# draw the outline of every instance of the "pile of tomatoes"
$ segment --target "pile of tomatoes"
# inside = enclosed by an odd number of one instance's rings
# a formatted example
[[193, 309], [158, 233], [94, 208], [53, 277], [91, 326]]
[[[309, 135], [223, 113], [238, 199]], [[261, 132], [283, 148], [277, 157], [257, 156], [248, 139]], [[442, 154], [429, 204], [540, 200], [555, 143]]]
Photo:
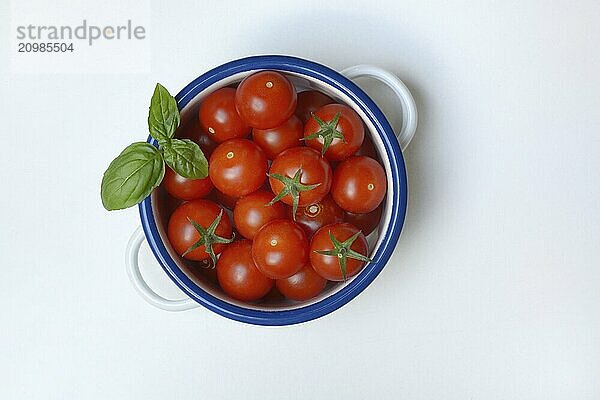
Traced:
[[170, 196], [183, 201], [170, 215], [167, 228], [168, 239], [176, 252], [186, 259], [205, 262], [216, 267], [216, 276], [223, 291], [233, 298], [243, 301], [258, 301], [275, 288], [288, 299], [302, 301], [315, 297], [324, 289], [328, 281], [343, 281], [359, 272], [370, 259], [366, 236], [378, 226], [386, 190], [386, 176], [360, 118], [354, 110], [317, 91], [298, 92], [286, 75], [273, 71], [261, 71], [248, 76], [235, 87], [225, 87], [208, 94], [200, 104], [198, 118], [200, 134], [190, 136], [198, 142], [209, 160], [209, 177], [193, 180], [181, 177], [168, 168], [162, 184]]

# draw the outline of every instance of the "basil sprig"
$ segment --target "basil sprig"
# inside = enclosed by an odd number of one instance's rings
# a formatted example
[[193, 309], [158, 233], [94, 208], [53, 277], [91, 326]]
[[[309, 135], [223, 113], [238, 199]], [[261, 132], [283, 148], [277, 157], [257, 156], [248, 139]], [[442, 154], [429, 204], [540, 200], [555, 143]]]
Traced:
[[109, 166], [104, 175], [101, 186], [102, 203], [107, 210], [113, 210], [131, 207], [147, 196], [162, 180], [165, 172], [165, 168], [161, 152], [149, 143], [143, 142], [137, 142], [128, 146]]
[[148, 123], [150, 135], [158, 141], [159, 147], [157, 148], [146, 142], [136, 142], [129, 146], [111, 162], [103, 177], [101, 185], [101, 195], [103, 206], [108, 210], [116, 210], [130, 207], [140, 202], [150, 194], [162, 181], [165, 171], [165, 163], [178, 174], [186, 178], [195, 179], [207, 178], [208, 172], [208, 163], [198, 144], [188, 139], [178, 139], [173, 137], [180, 123], [180, 116], [176, 101], [162, 85], [157, 84], [151, 100], [148, 119]]
[[205, 178], [208, 174], [208, 163], [199, 146], [194, 142], [188, 139], [172, 139], [168, 142], [160, 145], [163, 150], [163, 157], [168, 166], [181, 176], [192, 179]]
[[175, 131], [180, 123], [180, 117], [176, 101], [165, 88], [157, 82], [151, 101], [148, 119], [148, 123], [150, 135], [162, 144], [172, 138]]

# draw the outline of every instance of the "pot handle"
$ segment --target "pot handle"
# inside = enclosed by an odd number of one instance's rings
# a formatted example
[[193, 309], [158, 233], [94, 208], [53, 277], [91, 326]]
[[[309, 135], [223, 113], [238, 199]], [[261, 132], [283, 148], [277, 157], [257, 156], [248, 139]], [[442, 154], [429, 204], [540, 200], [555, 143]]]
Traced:
[[139, 252], [141, 245], [145, 238], [142, 228], [139, 226], [133, 233], [127, 245], [125, 254], [126, 258], [126, 268], [129, 278], [139, 295], [150, 304], [158, 308], [168, 311], [183, 311], [195, 308], [200, 305], [190, 298], [178, 300], [169, 300], [159, 295], [150, 288], [142, 276], [139, 267]]
[[386, 70], [376, 66], [370, 65], [358, 65], [344, 69], [341, 74], [350, 79], [361, 77], [367, 77], [375, 79], [387, 85], [397, 96], [401, 102], [402, 114], [402, 126], [400, 130], [396, 135], [398, 139], [401, 149], [404, 151], [412, 139], [416, 131], [418, 120], [418, 114], [415, 102], [409, 90], [403, 82], [394, 74]]

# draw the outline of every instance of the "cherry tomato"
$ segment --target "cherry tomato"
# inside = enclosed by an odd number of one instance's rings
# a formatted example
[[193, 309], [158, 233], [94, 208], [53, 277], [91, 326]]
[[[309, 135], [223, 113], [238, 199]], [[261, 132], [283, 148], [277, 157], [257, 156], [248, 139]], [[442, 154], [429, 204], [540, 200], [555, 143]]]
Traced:
[[236, 204], [233, 213], [234, 223], [239, 233], [243, 236], [249, 239], [253, 239], [258, 230], [269, 221], [276, 219], [286, 218], [288, 213], [286, 204], [279, 202], [270, 205], [266, 205], [273, 199], [273, 194], [269, 191], [260, 190], [250, 194], [239, 199]]
[[261, 273], [256, 266], [253, 260], [251, 251], [252, 247], [252, 243], [247, 240], [240, 240], [229, 245], [221, 254], [217, 262], [216, 267], [218, 282], [225, 293], [235, 299], [243, 301], [254, 301], [263, 297], [271, 290], [274, 285], [274, 281]]
[[327, 161], [323, 159], [316, 150], [306, 147], [296, 147], [284, 151], [272, 162], [269, 174], [269, 181], [272, 191], [279, 197], [283, 195], [280, 199], [285, 203], [293, 206], [293, 212], [295, 213], [298, 206], [303, 206], [315, 203], [319, 201], [329, 192], [331, 185], [332, 170]]
[[280, 279], [292, 276], [304, 266], [308, 260], [308, 242], [302, 228], [292, 221], [285, 219], [278, 219], [268, 223], [261, 228], [254, 237], [252, 248], [252, 253], [254, 261], [261, 272], [267, 276], [274, 279]]
[[303, 125], [299, 118], [293, 115], [282, 124], [273, 128], [265, 129], [260, 129], [254, 128], [252, 132], [253, 139], [263, 150], [269, 159], [273, 159], [279, 154], [286, 149], [303, 145], [301, 140], [303, 137]]
[[297, 98], [297, 104], [295, 114], [305, 124], [311, 117], [311, 113], [316, 111], [323, 106], [329, 104], [334, 103], [333, 99], [321, 92], [314, 90], [309, 90], [298, 93]]
[[362, 121], [356, 112], [351, 108], [345, 105], [339, 104], [329, 104], [322, 107], [314, 113], [312, 117], [305, 124], [304, 131], [304, 135], [307, 145], [320, 151], [329, 161], [338, 161], [343, 160], [350, 156], [358, 150], [363, 143], [364, 135], [364, 126]]
[[315, 271], [321, 276], [326, 279], [334, 281], [342, 281], [357, 274], [364, 266], [368, 259], [368, 245], [365, 237], [357, 227], [347, 223], [335, 223], [321, 228], [314, 235], [310, 245], [310, 261]]
[[295, 88], [292, 84], [283, 74], [273, 71], [261, 71], [248, 76], [240, 83], [236, 91], [235, 98], [235, 105], [239, 114], [246, 123], [252, 127], [260, 129], [267, 129], [275, 127], [285, 122], [294, 112], [297, 100], [297, 94]]
[[335, 170], [331, 190], [331, 194], [333, 198], [340, 207], [346, 211], [357, 213], [369, 213], [379, 206], [385, 196], [386, 190], [386, 176], [383, 167], [374, 159], [364, 156], [354, 156], [340, 163]]
[[375, 230], [378, 226], [380, 222], [383, 208], [383, 203], [381, 203], [376, 209], [368, 213], [359, 214], [357, 213], [345, 212], [345, 218], [346, 222], [353, 224], [363, 232], [363, 234], [368, 235]]
[[328, 195], [321, 200], [298, 209], [295, 216], [295, 220], [305, 231], [308, 238], [311, 238], [317, 230], [323, 226], [338, 222], [344, 222], [344, 212], [331, 197]]
[[185, 200], [191, 200], [206, 197], [212, 191], [213, 187], [209, 177], [202, 179], [190, 179], [181, 176], [168, 167], [165, 168], [165, 174], [162, 183], [164, 186], [166, 191], [172, 196], [178, 199]]
[[253, 192], [262, 186], [266, 178], [268, 163], [265, 155], [258, 145], [247, 139], [231, 139], [218, 146], [210, 157], [209, 166], [209, 175], [215, 187], [224, 194], [235, 197], [239, 197]]
[[[168, 223], [167, 234], [169, 241], [177, 253], [187, 259], [197, 261], [202, 261], [211, 258], [216, 262], [214, 255], [218, 254], [223, 250], [226, 243], [233, 240], [232, 236], [232, 226], [228, 215], [215, 203], [209, 200], [197, 199], [181, 204], [171, 215]], [[218, 223], [213, 231], [209, 230], [202, 234], [194, 225], [194, 223], [207, 230], [217, 219]]]
[[235, 96], [236, 90], [231, 88], [226, 87], [217, 90], [208, 95], [202, 102], [199, 109], [199, 119], [202, 130], [213, 140], [220, 143], [229, 139], [246, 137], [250, 132], [250, 128], [242, 119], [237, 112], [235, 105]]
[[276, 287], [285, 297], [292, 300], [301, 301], [309, 300], [322, 292], [326, 285], [327, 280], [320, 276], [309, 264], [305, 266], [297, 273], [287, 278], [276, 280]]

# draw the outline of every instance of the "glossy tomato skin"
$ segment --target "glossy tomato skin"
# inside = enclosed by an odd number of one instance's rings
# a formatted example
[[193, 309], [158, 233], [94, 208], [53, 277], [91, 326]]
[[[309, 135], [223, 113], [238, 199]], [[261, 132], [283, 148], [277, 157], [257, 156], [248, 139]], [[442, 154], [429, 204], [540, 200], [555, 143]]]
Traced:
[[212, 181], [211, 183], [209, 176], [203, 179], [190, 179], [181, 176], [168, 167], [165, 168], [165, 174], [162, 183], [166, 191], [172, 196], [181, 200], [190, 200], [207, 197], [213, 189]]
[[[197, 199], [181, 204], [171, 215], [168, 223], [167, 234], [169, 241], [177, 253], [181, 255], [201, 238], [194, 226], [189, 222], [188, 218], [194, 221], [206, 229], [211, 224], [222, 210], [217, 204], [211, 201], [202, 199]], [[224, 212], [215, 232], [218, 236], [230, 238], [232, 234], [232, 226], [228, 215]], [[205, 246], [202, 245], [184, 256], [187, 260], [202, 261], [211, 258], [205, 251]], [[215, 254], [219, 254], [224, 248], [224, 244], [214, 244], [213, 247]]]
[[295, 274], [305, 265], [308, 260], [308, 242], [302, 228], [292, 221], [285, 219], [278, 219], [270, 222], [263, 226], [254, 237], [252, 248], [252, 253], [254, 261], [261, 272], [267, 276], [274, 279], [280, 279], [287, 278]]
[[308, 264], [295, 274], [287, 278], [276, 280], [276, 287], [286, 298], [297, 301], [305, 301], [315, 297], [323, 291], [328, 281], [318, 274], [317, 274], [310, 264]]
[[252, 135], [254, 142], [258, 144], [263, 150], [269, 159], [272, 160], [279, 154], [286, 149], [303, 145], [302, 139], [303, 137], [303, 125], [299, 118], [293, 115], [284, 122], [284, 123], [273, 128], [265, 129], [260, 129], [254, 128], [252, 131]]
[[245, 77], [239, 85], [236, 91], [235, 100], [235, 105], [239, 114], [245, 122], [253, 128], [264, 129], [272, 128], [282, 124], [293, 114], [296, 106], [297, 98], [297, 94], [294, 86], [283, 74], [273, 71], [261, 71]]
[[250, 132], [250, 128], [242, 119], [237, 112], [235, 105], [235, 96], [236, 90], [232, 88], [226, 87], [217, 90], [208, 95], [202, 102], [199, 108], [199, 119], [202, 130], [214, 141], [221, 143], [229, 139], [246, 137]]
[[260, 228], [272, 220], [286, 218], [288, 214], [287, 206], [281, 202], [277, 202], [271, 205], [267, 205], [273, 197], [273, 194], [269, 191], [260, 190], [243, 197], [238, 200], [233, 211], [233, 216], [235, 225], [239, 233], [247, 239], [253, 239]]
[[309, 90], [298, 93], [297, 98], [297, 107], [296, 105], [295, 115], [304, 123], [311, 118], [311, 113], [316, 111], [323, 106], [329, 104], [334, 103], [334, 100], [320, 91], [313, 90]]
[[331, 197], [328, 195], [319, 201], [308, 205], [304, 207], [300, 207], [296, 213], [295, 220], [305, 231], [306, 235], [310, 239], [318, 229], [326, 225], [338, 222], [344, 222], [344, 212]]
[[260, 299], [266, 295], [274, 286], [274, 280], [268, 278], [258, 270], [253, 260], [251, 251], [252, 247], [252, 243], [247, 240], [240, 240], [229, 245], [221, 254], [216, 265], [217, 278], [220, 285], [224, 292], [233, 298], [242, 301], [255, 301]]
[[[344, 135], [344, 141], [338, 138], [334, 139], [325, 152], [325, 157], [331, 161], [341, 161], [354, 154], [362, 145], [364, 138], [364, 126], [362, 121], [356, 112], [351, 108], [342, 104], [328, 104], [317, 110], [314, 114], [325, 122], [332, 121], [336, 113], [340, 114], [336, 129]], [[305, 124], [304, 131], [304, 136], [307, 137], [319, 131], [320, 127], [319, 123], [314, 118], [310, 118]], [[321, 151], [323, 146], [323, 138], [317, 138], [305, 141], [307, 145]]]
[[332, 197], [341, 208], [352, 213], [368, 213], [376, 209], [381, 203], [385, 196], [386, 190], [386, 176], [383, 167], [374, 159], [364, 156], [354, 156], [340, 163], [335, 170], [331, 191]]
[[[333, 281], [343, 281], [344, 279], [341, 270], [338, 257], [320, 254], [316, 251], [323, 251], [332, 250], [334, 247], [328, 233], [331, 232], [335, 238], [342, 242], [348, 239], [360, 230], [353, 225], [346, 223], [335, 223], [321, 228], [315, 234], [312, 239], [310, 246], [310, 258], [311, 264], [316, 272], [324, 278]], [[348, 278], [357, 274], [364, 266], [366, 262], [347, 257], [346, 266], [346, 277]], [[368, 244], [364, 235], [360, 234], [350, 248], [355, 251], [363, 255], [368, 256]]]
[[[295, 147], [284, 151], [274, 160], [269, 171], [270, 175], [274, 173], [292, 178], [301, 167], [302, 173], [300, 182], [305, 185], [320, 184], [319, 186], [311, 190], [299, 193], [299, 205], [303, 206], [320, 201], [330, 191], [332, 180], [332, 171], [328, 162], [322, 158], [319, 152], [311, 148], [305, 147]], [[273, 193], [278, 194], [284, 188], [284, 184], [280, 181], [270, 176], [269, 181]], [[288, 195], [282, 198], [283, 202], [289, 205], [293, 204], [292, 197]]]
[[381, 221], [382, 212], [383, 208], [383, 203], [381, 203], [376, 209], [368, 213], [359, 214], [357, 213], [345, 212], [345, 221], [352, 224], [362, 231], [364, 235], [368, 235], [374, 231], [377, 228]]
[[209, 175], [215, 187], [221, 192], [229, 196], [240, 197], [253, 192], [260, 188], [263, 184], [266, 178], [268, 164], [266, 156], [260, 147], [251, 141], [246, 139], [230, 139], [217, 147], [211, 156], [209, 163]]

